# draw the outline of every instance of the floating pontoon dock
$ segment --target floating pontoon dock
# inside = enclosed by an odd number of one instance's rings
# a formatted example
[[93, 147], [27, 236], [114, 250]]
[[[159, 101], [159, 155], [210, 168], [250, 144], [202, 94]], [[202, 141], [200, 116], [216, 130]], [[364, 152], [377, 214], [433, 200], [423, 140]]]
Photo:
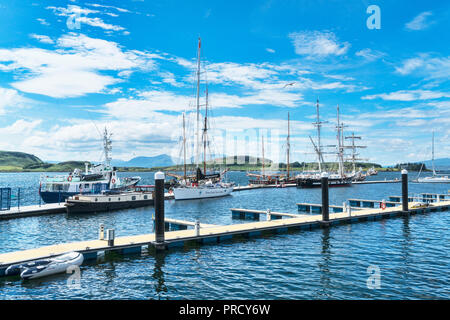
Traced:
[[[22, 206], [18, 207], [14, 207], [8, 210], [0, 211], [0, 220], [12, 219], [50, 214], [55, 214], [66, 213], [67, 211], [65, 205], [65, 201], [60, 203], [47, 203], [39, 205]], [[166, 200], [174, 199], [174, 195], [166, 192], [165, 197]]]
[[[265, 212], [270, 220], [219, 226], [213, 225], [197, 229], [190, 229], [165, 232], [165, 240], [162, 245], [164, 248], [181, 247], [189, 243], [218, 243], [232, 239], [236, 236], [252, 237], [267, 233], [280, 233], [285, 232], [289, 229], [296, 230], [309, 230], [320, 227], [328, 227], [336, 225], [364, 221], [371, 221], [411, 214], [422, 214], [428, 212], [444, 211], [450, 209], [450, 201], [434, 202], [424, 207], [422, 203], [409, 202], [409, 212], [403, 212], [401, 207], [388, 207], [384, 210], [380, 208], [368, 208], [356, 211], [346, 212], [330, 213], [328, 221], [323, 221], [321, 215], [303, 215], [276, 213], [269, 211], [269, 215]], [[4, 272], [8, 266], [33, 260], [47, 258], [73, 251], [81, 252], [86, 259], [96, 259], [98, 252], [114, 250], [124, 254], [133, 253], [140, 254], [144, 246], [161, 248], [161, 245], [156, 243], [154, 233], [141, 235], [117, 237], [112, 245], [108, 245], [108, 240], [95, 240], [58, 244], [39, 248], [0, 254], [0, 275], [4, 275]], [[192, 222], [165, 219], [165, 222], [193, 226]], [[278, 215], [287, 219], [275, 219]], [[248, 213], [256, 210], [247, 210]], [[244, 209], [232, 209], [243, 211]]]

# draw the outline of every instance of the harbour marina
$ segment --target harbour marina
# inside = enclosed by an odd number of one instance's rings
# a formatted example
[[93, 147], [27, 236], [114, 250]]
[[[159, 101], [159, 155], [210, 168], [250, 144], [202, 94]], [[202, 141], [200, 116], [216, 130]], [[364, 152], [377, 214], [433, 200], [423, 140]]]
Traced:
[[[450, 208], [450, 201], [442, 200], [425, 205], [421, 202], [395, 203], [391, 206], [378, 208], [370, 207], [352, 211], [343, 210], [328, 214], [328, 203], [322, 198], [322, 208], [319, 215], [293, 214], [273, 212], [269, 210], [265, 213], [266, 221], [229, 225], [206, 225], [194, 224], [194, 230], [180, 230], [167, 232], [163, 222], [163, 229], [158, 230], [158, 222], [154, 222], [156, 229], [154, 234], [120, 237], [110, 236], [108, 231], [108, 238], [104, 238], [101, 230], [100, 240], [91, 240], [57, 245], [8, 253], [0, 254], [0, 271], [3, 275], [9, 266], [28, 262], [39, 259], [47, 259], [57, 255], [75, 251], [83, 253], [85, 259], [96, 259], [98, 251], [118, 250], [123, 253], [140, 253], [143, 246], [152, 246], [157, 249], [183, 246], [187, 242], [196, 241], [204, 244], [209, 243], [218, 243], [229, 240], [236, 236], [243, 235], [251, 237], [258, 236], [265, 232], [285, 232], [293, 228], [299, 230], [310, 230], [316, 228], [326, 228], [344, 223], [351, 223], [363, 221], [372, 221], [404, 215], [411, 215], [432, 212], [445, 211]], [[232, 209], [233, 212], [244, 213], [256, 213], [255, 211], [243, 209]], [[192, 225], [192, 223], [180, 222], [173, 220], [168, 222], [174, 225]], [[157, 216], [162, 213], [156, 209], [155, 215], [157, 219], [164, 219], [164, 208], [161, 217]], [[402, 199], [407, 198], [407, 188], [404, 183]], [[163, 234], [162, 243], [158, 238], [158, 234]], [[364, 200], [351, 200], [348, 202], [362, 201]], [[365, 200], [372, 203], [377, 201]], [[160, 184], [162, 189], [164, 184]]]

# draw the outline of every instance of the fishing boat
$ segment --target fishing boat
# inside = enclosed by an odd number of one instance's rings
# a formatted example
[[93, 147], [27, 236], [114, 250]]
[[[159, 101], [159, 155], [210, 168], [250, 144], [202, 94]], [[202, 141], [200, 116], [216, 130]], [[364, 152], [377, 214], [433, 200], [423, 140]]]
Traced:
[[149, 206], [154, 204], [154, 193], [153, 195], [154, 186], [134, 186], [133, 191], [121, 192], [118, 191], [114, 192], [107, 192], [97, 195], [86, 195], [81, 194], [70, 197], [66, 199], [65, 206], [68, 214], [72, 214], [109, 211], [134, 208]]
[[[419, 178], [415, 181], [417, 182], [422, 183], [450, 183], [450, 177], [446, 175], [438, 175], [435, 170], [434, 159], [434, 132], [433, 130], [432, 137], [432, 176], [425, 177]], [[422, 169], [422, 166], [419, 175], [419, 177]]]
[[117, 168], [111, 166], [111, 136], [105, 127], [103, 135], [104, 163], [89, 166], [86, 162], [84, 172], [77, 168], [73, 172], [66, 175], [51, 176], [41, 175], [39, 190], [39, 194], [44, 202], [49, 203], [63, 202], [69, 197], [78, 194], [99, 194], [102, 192], [112, 190], [125, 190], [132, 186], [136, 185], [140, 181], [141, 177], [129, 177], [120, 179], [117, 174]]
[[[234, 188], [234, 183], [228, 183], [224, 181], [224, 174], [228, 171], [226, 170], [220, 173], [207, 173], [206, 160], [207, 147], [210, 146], [208, 138], [208, 88], [206, 82], [205, 97], [205, 110], [202, 133], [202, 141], [200, 141], [200, 105], [200, 84], [201, 66], [200, 62], [201, 54], [201, 39], [199, 38], [198, 43], [197, 66], [197, 73], [196, 116], [196, 140], [195, 144], [196, 156], [196, 168], [195, 175], [188, 176], [186, 165], [186, 144], [185, 117], [183, 113], [183, 142], [184, 164], [184, 173], [182, 177], [172, 174], [179, 179], [175, 187], [173, 187], [173, 192], [175, 200], [182, 200], [199, 199], [219, 197], [230, 195]], [[203, 172], [200, 167], [200, 149], [203, 148]]]
[[13, 265], [7, 268], [4, 274], [8, 276], [19, 275], [23, 279], [34, 279], [59, 273], [65, 272], [71, 266], [80, 266], [83, 262], [84, 258], [82, 254], [78, 252], [72, 252], [52, 258], [38, 260], [22, 264], [17, 265]]

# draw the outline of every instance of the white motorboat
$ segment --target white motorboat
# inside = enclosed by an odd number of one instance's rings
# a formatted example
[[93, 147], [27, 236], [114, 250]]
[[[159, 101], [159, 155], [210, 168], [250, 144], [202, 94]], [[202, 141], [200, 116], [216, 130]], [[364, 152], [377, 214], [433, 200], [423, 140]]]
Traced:
[[38, 260], [22, 264], [17, 265], [13, 265], [7, 268], [5, 275], [10, 276], [20, 274], [21, 279], [34, 279], [46, 276], [65, 272], [71, 266], [80, 266], [83, 262], [84, 258], [82, 253], [77, 252], [70, 252], [53, 258]]
[[209, 183], [205, 183], [207, 184], [196, 186], [184, 186], [186, 187], [181, 186], [173, 189], [175, 200], [182, 200], [197, 199], [208, 198], [221, 197], [229, 195], [234, 190], [233, 184], [229, 183], [215, 183], [217, 184]]

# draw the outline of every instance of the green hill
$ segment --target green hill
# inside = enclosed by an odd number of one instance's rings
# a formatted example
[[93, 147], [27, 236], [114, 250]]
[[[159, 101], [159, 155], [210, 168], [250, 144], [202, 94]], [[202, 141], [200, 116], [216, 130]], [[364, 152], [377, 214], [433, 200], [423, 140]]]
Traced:
[[0, 151], [0, 168], [2, 171], [4, 167], [8, 171], [16, 169], [21, 169], [27, 166], [34, 165], [40, 166], [45, 163], [37, 157], [33, 155], [21, 152]]
[[68, 161], [55, 164], [48, 163], [44, 162], [40, 159], [34, 155], [21, 152], [0, 151], [0, 171], [7, 172], [37, 171], [58, 172], [69, 172], [76, 168], [84, 169], [84, 161]]

